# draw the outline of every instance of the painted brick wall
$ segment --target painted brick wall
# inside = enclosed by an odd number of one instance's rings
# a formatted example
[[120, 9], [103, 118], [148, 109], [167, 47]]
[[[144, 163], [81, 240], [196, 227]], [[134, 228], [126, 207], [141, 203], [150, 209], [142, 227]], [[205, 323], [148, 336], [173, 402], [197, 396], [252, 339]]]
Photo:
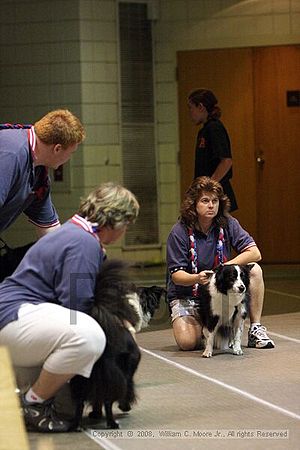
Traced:
[[[1, 27], [0, 44], [1, 59], [0, 98], [0, 122], [18, 122], [33, 123], [49, 111], [59, 108], [67, 108], [81, 118], [81, 83], [79, 9], [77, 0], [52, 1], [42, 0], [33, 0], [11, 1], [2, 0], [1, 5], [0, 23]], [[62, 221], [69, 217], [78, 205], [78, 198], [84, 186], [84, 179], [81, 175], [79, 183], [74, 183], [74, 190], [70, 184], [66, 192], [61, 193], [58, 185], [58, 192], [53, 194], [56, 206]], [[22, 244], [35, 239], [35, 234], [26, 219], [22, 217], [3, 235], [12, 245]], [[75, 170], [83, 165], [82, 156], [82, 147], [70, 163], [70, 171]]]

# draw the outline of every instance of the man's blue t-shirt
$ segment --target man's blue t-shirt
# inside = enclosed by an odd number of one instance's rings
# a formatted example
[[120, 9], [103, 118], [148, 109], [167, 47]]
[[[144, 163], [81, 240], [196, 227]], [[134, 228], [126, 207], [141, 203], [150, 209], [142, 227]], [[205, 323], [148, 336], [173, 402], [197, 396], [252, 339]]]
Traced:
[[31, 130], [27, 129], [0, 129], [0, 231], [7, 229], [18, 217], [23, 212], [26, 214], [31, 222], [41, 227], [48, 227], [53, 226], [59, 223], [58, 216], [56, 211], [52, 203], [50, 193], [50, 181], [48, 176], [46, 167], [42, 166], [38, 166], [34, 167], [32, 154], [29, 142], [29, 133], [34, 133], [33, 127]]

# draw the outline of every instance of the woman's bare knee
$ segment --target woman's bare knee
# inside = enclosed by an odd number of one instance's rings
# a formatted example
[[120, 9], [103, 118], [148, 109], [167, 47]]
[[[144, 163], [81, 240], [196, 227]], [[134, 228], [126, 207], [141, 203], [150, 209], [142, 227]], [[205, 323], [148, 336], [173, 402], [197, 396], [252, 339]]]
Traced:
[[176, 342], [180, 350], [185, 351], [192, 351], [196, 349], [197, 347], [197, 342], [195, 339], [193, 340], [189, 337], [182, 336], [178, 336], [174, 335]]
[[250, 272], [250, 279], [253, 280], [261, 280], [263, 279], [263, 275], [262, 268], [256, 263], [252, 263], [254, 264]]
[[173, 329], [174, 337], [179, 348], [184, 351], [191, 351], [197, 349], [201, 340], [202, 328], [197, 320], [193, 317], [188, 316], [186, 317], [180, 317], [176, 319], [173, 323]]

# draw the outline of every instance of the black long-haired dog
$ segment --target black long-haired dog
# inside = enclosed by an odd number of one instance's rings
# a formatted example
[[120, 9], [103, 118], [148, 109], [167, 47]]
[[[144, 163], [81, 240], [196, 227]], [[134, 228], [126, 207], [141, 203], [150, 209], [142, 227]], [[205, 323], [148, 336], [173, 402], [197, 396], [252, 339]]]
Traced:
[[129, 284], [127, 280], [128, 264], [118, 260], [106, 260], [97, 278], [95, 294], [95, 303], [91, 315], [101, 326], [106, 336], [107, 343], [103, 354], [95, 364], [89, 379], [81, 376], [75, 376], [70, 383], [73, 396], [76, 402], [76, 409], [73, 429], [77, 429], [80, 425], [85, 401], [94, 406], [90, 418], [102, 418], [102, 405], [105, 409], [107, 428], [119, 428], [119, 424], [115, 421], [112, 410], [113, 403], [118, 401], [121, 411], [130, 411], [132, 405], [136, 400], [135, 386], [133, 378], [141, 358], [141, 353], [132, 335], [124, 325], [124, 320], [135, 326], [139, 319], [135, 311], [129, 303], [127, 297]]

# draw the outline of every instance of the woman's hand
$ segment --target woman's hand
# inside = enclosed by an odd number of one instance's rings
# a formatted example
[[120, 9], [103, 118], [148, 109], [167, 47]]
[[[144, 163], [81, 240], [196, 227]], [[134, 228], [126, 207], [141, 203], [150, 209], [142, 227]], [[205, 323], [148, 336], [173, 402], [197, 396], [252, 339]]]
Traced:
[[198, 283], [204, 285], [208, 283], [212, 274], [215, 273], [211, 270], [203, 270], [205, 271], [201, 271], [198, 275]]
[[200, 284], [206, 284], [208, 283], [211, 276], [214, 272], [210, 270], [205, 270], [195, 274], [191, 274], [182, 270], [177, 270], [179, 271], [175, 272], [171, 275], [172, 279], [173, 282], [178, 285], [187, 286], [191, 286], [197, 283]]

